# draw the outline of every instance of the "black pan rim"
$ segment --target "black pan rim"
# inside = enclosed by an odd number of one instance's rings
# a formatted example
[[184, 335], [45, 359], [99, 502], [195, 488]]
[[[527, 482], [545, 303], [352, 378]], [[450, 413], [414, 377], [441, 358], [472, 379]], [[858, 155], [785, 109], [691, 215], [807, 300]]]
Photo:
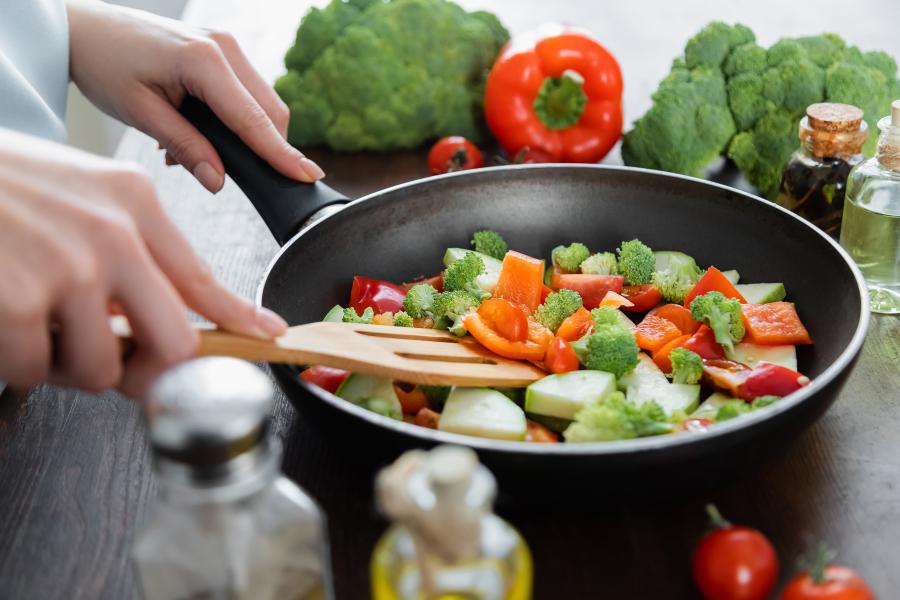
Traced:
[[[829, 385], [851, 366], [861, 351], [869, 325], [870, 315], [866, 286], [861, 271], [842, 247], [829, 236], [796, 214], [755, 195], [724, 185], [698, 178], [656, 170], [614, 165], [582, 164], [527, 164], [490, 167], [444, 174], [411, 181], [377, 191], [350, 202], [339, 211], [299, 231], [275, 254], [264, 271], [255, 298], [256, 305], [262, 306], [262, 299], [270, 274], [282, 257], [299, 238], [325, 222], [376, 198], [382, 197], [398, 190], [425, 185], [434, 181], [463, 177], [474, 177], [537, 170], [592, 170], [643, 174], [648, 177], [689, 181], [741, 196], [765, 206], [764, 210], [778, 211], [824, 240], [840, 257], [855, 279], [861, 307], [856, 328], [850, 342], [837, 359], [807, 386], [762, 410], [717, 425], [702, 435], [684, 433], [624, 440], [571, 444], [531, 444], [518, 441], [503, 441], [438, 431], [382, 416], [362, 408], [295, 377], [293, 382], [312, 395], [342, 411], [403, 436], [410, 436], [428, 444], [444, 443], [468, 446], [478, 450], [508, 454], [547, 455], [587, 455], [591, 456], [650, 453], [703, 443], [709, 440], [742, 432], [746, 433], [761, 423], [793, 410]], [[271, 369], [289, 373], [292, 368], [286, 365], [270, 364]]]

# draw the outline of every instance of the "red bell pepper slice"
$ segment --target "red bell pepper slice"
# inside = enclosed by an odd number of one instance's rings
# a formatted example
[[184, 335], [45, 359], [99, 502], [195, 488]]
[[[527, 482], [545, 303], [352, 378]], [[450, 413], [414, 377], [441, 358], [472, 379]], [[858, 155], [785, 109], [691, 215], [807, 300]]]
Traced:
[[406, 292], [402, 287], [387, 281], [361, 276], [354, 276], [350, 298], [350, 305], [360, 316], [365, 309], [371, 307], [376, 314], [388, 312], [394, 313], [401, 311]]
[[651, 284], [624, 286], [622, 290], [622, 295], [632, 303], [632, 306], [623, 306], [621, 309], [627, 312], [646, 312], [658, 305], [662, 298], [661, 294], [657, 288]]
[[312, 366], [300, 373], [300, 379], [313, 384], [331, 393], [335, 393], [346, 378], [350, 375], [350, 371], [324, 366]]
[[809, 378], [787, 367], [766, 362], [760, 362], [753, 369], [739, 389], [739, 397], [749, 401], [761, 396], [772, 395], [782, 397], [800, 389], [811, 382]]
[[750, 368], [742, 363], [725, 359], [703, 359], [703, 382], [725, 392], [734, 397], [740, 397], [741, 388], [752, 372]]
[[716, 340], [713, 331], [706, 325], [702, 325], [691, 337], [684, 345], [685, 348], [697, 354], [704, 359], [721, 359], [725, 357], [724, 349]]
[[557, 336], [549, 346], [545, 355], [544, 362], [548, 370], [554, 373], [563, 373], [578, 370], [580, 365], [576, 353], [567, 340]]
[[580, 293], [585, 309], [591, 309], [599, 307], [606, 296], [607, 292], [621, 293], [625, 281], [623, 276], [596, 275], [590, 274], [576, 274], [564, 273], [555, 266], [552, 277], [552, 284], [555, 289], [568, 289]]
[[544, 285], [543, 280], [544, 265], [543, 261], [514, 251], [508, 251], [504, 258], [497, 284], [494, 291], [494, 296], [508, 300], [514, 303], [526, 306], [532, 314], [540, 304]]
[[742, 306], [742, 315], [746, 330], [746, 341], [758, 344], [769, 345], [800, 344], [813, 344], [812, 339], [800, 319], [793, 304], [789, 302], [774, 302], [765, 304], [746, 304]]
[[416, 285], [423, 284], [431, 285], [433, 287], [439, 292], [443, 292], [443, 271], [439, 274], [432, 277], [424, 277], [411, 282], [404, 282], [400, 287], [406, 291]]
[[685, 308], [690, 308], [691, 301], [696, 297], [707, 293], [711, 291], [717, 291], [729, 298], [734, 298], [739, 300], [742, 304], [746, 304], [746, 300], [735, 287], [724, 275], [720, 270], [713, 266], [711, 266], [685, 297], [684, 304]]
[[515, 156], [526, 148], [540, 151], [549, 158], [549, 162], [597, 162], [609, 152], [621, 135], [623, 121], [621, 101], [622, 91], [622, 75], [617, 61], [600, 43], [582, 31], [559, 25], [550, 25], [541, 30], [522, 35], [506, 45], [497, 59], [487, 79], [484, 105], [486, 121], [495, 136], [510, 156]]

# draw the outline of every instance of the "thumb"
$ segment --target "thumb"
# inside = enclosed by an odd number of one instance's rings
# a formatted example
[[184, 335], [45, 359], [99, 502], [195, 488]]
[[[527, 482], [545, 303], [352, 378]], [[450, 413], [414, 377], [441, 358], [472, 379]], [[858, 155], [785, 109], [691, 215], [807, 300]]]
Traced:
[[135, 120], [135, 126], [156, 139], [167, 154], [167, 163], [170, 159], [185, 167], [209, 192], [216, 193], [221, 189], [224, 183], [224, 167], [219, 156], [208, 140], [173, 107], [168, 101], [152, 92], [148, 92], [136, 113], [141, 116]]

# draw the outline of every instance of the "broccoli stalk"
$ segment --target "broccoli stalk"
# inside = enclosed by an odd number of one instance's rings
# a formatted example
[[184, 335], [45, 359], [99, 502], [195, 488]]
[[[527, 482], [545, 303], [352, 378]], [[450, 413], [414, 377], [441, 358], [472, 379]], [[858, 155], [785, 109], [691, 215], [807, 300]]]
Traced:
[[431, 313], [433, 304], [435, 297], [438, 293], [434, 287], [428, 284], [418, 284], [409, 289], [403, 303], [403, 310], [415, 319], [426, 317]]
[[670, 358], [673, 369], [673, 382], [681, 384], [695, 384], [699, 382], [703, 373], [703, 365], [701, 357], [697, 354], [682, 347], [673, 350], [670, 354]]
[[537, 309], [535, 313], [535, 319], [549, 329], [555, 333], [558, 329], [564, 320], [570, 316], [584, 304], [579, 293], [567, 289], [563, 289], [558, 292], [550, 293], [545, 300]]
[[565, 441], [572, 443], [616, 440], [663, 434], [672, 432], [674, 427], [668, 420], [664, 411], [658, 403], [652, 401], [644, 403], [638, 407], [626, 401], [623, 392], [614, 392], [602, 402], [590, 405], [582, 409], [575, 415], [575, 419], [566, 429], [563, 434]]
[[452, 334], [463, 337], [467, 332], [462, 323], [463, 318], [473, 309], [479, 306], [483, 299], [465, 290], [454, 290], [437, 294], [434, 298], [432, 313], [435, 320], [435, 329], [449, 329]]
[[624, 277], [626, 285], [637, 285], [649, 283], [655, 270], [656, 260], [652, 250], [647, 246], [635, 238], [634, 240], [623, 242], [617, 250], [618, 258], [617, 262], [619, 271]]
[[618, 274], [617, 262], [615, 254], [611, 252], [595, 253], [580, 263], [580, 268], [582, 273], [586, 274], [609, 275], [614, 275]]
[[570, 344], [581, 362], [587, 369], [604, 371], [612, 374], [619, 378], [632, 371], [639, 362], [639, 349], [634, 336], [629, 330], [621, 325], [598, 328], [594, 333], [586, 336]]
[[584, 244], [576, 242], [566, 246], [559, 246], [553, 249], [551, 255], [552, 263], [564, 270], [570, 272], [578, 272], [582, 262], [590, 257], [590, 251]]
[[712, 291], [692, 299], [690, 308], [692, 318], [697, 321], [705, 322], [713, 331], [716, 341], [725, 348], [726, 354], [730, 357], [734, 355], [734, 344], [741, 341], [745, 334], [745, 327], [743, 321], [740, 302], [735, 299], [728, 298], [718, 291]]
[[483, 230], [474, 232], [471, 243], [476, 251], [499, 260], [503, 260], [509, 248], [506, 242], [499, 233], [491, 230]]

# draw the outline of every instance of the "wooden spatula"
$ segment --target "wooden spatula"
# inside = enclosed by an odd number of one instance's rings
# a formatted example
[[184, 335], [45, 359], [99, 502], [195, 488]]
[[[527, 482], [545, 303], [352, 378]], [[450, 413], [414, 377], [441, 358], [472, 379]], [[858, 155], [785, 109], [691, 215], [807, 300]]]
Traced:
[[[200, 328], [200, 343], [196, 356], [228, 356], [247, 360], [304, 365], [323, 365], [417, 384], [504, 387], [524, 387], [547, 374], [528, 362], [506, 359], [487, 350], [470, 337], [460, 338], [447, 332], [428, 329], [327, 322], [315, 322], [289, 328], [287, 332], [273, 341], [265, 341], [216, 329]], [[115, 327], [124, 338], [121, 327]]]

